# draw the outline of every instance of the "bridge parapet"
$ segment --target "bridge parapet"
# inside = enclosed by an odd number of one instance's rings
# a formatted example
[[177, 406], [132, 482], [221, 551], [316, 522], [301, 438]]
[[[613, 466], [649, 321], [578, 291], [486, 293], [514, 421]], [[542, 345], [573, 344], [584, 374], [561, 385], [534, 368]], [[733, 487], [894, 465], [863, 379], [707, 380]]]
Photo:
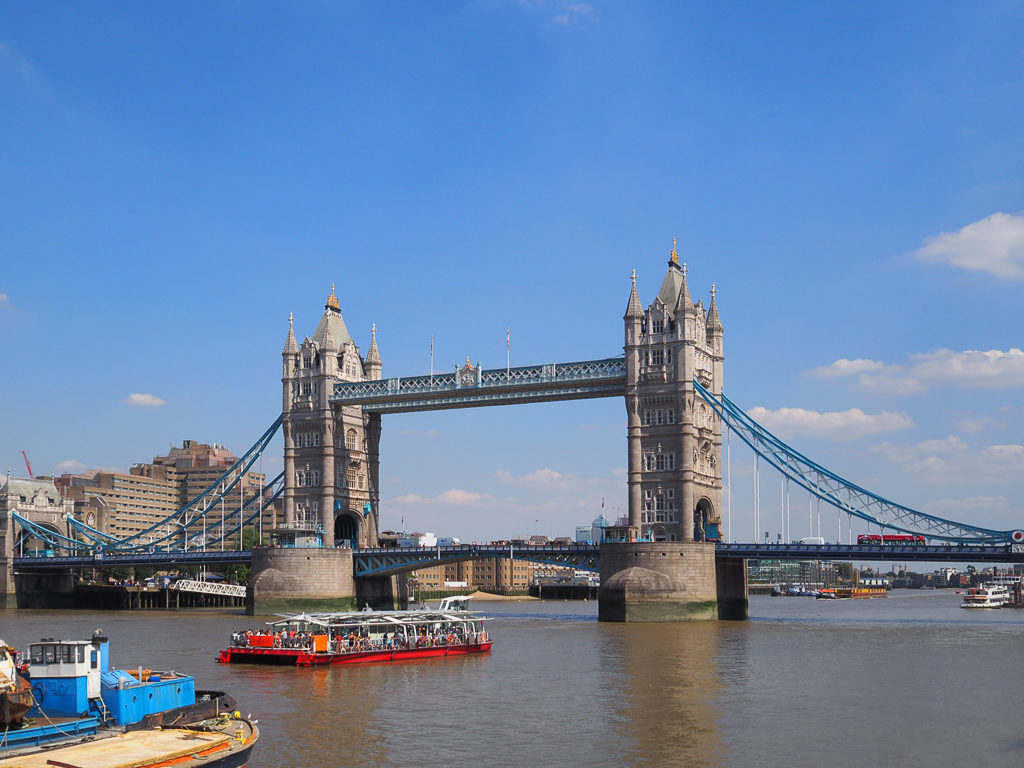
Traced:
[[468, 365], [451, 373], [357, 382], [339, 382], [334, 385], [331, 402], [342, 405], [362, 405], [366, 410], [396, 412], [479, 406], [622, 395], [625, 387], [626, 371], [624, 358], [608, 358], [599, 360], [553, 363], [502, 369], [485, 369]]

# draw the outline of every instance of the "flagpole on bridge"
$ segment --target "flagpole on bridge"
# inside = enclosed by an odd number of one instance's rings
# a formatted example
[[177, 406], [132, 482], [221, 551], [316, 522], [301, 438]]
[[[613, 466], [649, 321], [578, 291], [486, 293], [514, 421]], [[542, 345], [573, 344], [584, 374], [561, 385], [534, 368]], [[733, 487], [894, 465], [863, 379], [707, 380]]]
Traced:
[[430, 380], [431, 386], [433, 383], [433, 365], [434, 343], [433, 336], [431, 336], [430, 341]]
[[506, 377], [506, 381], [510, 380], [510, 329], [507, 329], [506, 339], [507, 345]]

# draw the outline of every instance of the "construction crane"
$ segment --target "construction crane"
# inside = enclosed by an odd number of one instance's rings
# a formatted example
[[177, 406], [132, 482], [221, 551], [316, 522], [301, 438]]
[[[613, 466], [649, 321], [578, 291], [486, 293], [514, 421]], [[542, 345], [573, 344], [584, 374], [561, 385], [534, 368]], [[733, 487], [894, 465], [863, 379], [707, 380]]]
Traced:
[[33, 475], [30, 463], [25, 450], [21, 449], [26, 465], [29, 475], [30, 479], [34, 479], [34, 475]]

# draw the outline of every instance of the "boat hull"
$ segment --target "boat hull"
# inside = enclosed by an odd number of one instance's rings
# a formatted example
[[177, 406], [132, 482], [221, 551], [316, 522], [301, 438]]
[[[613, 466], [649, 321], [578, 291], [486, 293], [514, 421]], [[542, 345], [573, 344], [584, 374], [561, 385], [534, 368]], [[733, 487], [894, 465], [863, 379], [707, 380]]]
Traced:
[[18, 674], [12, 689], [0, 693], [0, 726], [20, 726], [24, 716], [33, 705], [33, 696], [31, 686], [28, 680]]
[[347, 652], [343, 653], [315, 652], [297, 649], [275, 648], [231, 647], [221, 651], [216, 661], [222, 663], [245, 663], [305, 667], [363, 663], [387, 663], [401, 661], [466, 655], [490, 652], [492, 641], [487, 642], [462, 645], [439, 646]]
[[68, 746], [49, 745], [44, 748], [15, 749], [9, 757], [0, 757], [0, 768], [50, 768], [60, 766], [102, 765], [106, 768], [164, 768], [172, 765], [177, 768], [244, 768], [248, 763], [260, 733], [254, 720], [225, 718], [212, 727], [199, 725], [183, 728], [149, 729], [126, 732], [100, 733]]

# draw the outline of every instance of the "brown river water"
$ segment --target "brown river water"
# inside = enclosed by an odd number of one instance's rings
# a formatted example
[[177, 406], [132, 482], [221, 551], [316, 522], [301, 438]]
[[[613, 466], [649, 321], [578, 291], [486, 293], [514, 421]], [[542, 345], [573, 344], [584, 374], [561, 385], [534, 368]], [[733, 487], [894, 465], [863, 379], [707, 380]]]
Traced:
[[493, 652], [482, 656], [316, 669], [220, 665], [213, 660], [233, 630], [256, 626], [269, 619], [208, 610], [172, 612], [0, 611], [0, 637], [21, 649], [39, 637], [86, 638], [99, 626], [109, 635], [115, 666], [181, 670], [195, 675], [199, 688], [227, 690], [260, 722], [262, 737], [250, 766], [257, 768], [365, 766], [711, 766], [1002, 766], [1024, 764], [1022, 672], [1024, 668], [1024, 610], [965, 611], [952, 591], [896, 591], [887, 599], [849, 601], [752, 597], [750, 621], [651, 625], [600, 624], [594, 602], [476, 602], [492, 617]]

